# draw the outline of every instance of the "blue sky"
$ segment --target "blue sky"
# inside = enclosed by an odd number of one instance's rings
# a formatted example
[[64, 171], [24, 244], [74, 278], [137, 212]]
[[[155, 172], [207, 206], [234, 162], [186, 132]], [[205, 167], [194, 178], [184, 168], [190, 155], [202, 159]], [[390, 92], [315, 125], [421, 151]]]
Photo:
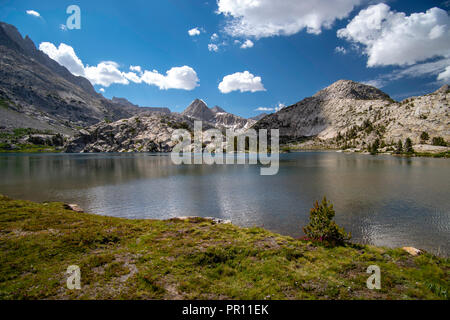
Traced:
[[[229, 0], [209, 1], [183, 0], [145, 1], [60, 1], [0, 0], [0, 20], [15, 25], [23, 35], [29, 35], [38, 47], [42, 43], [47, 43], [43, 48], [65, 63], [77, 65], [94, 84], [97, 91], [104, 90], [105, 97], [125, 97], [132, 102], [143, 106], [168, 107], [173, 111], [182, 111], [194, 98], [202, 98], [210, 107], [218, 105], [230, 112], [246, 117], [259, 114], [258, 108], [274, 109], [280, 104], [290, 105], [343, 78], [375, 84], [396, 99], [432, 92], [450, 79], [450, 26], [448, 14], [450, 1], [384, 1], [342, 0], [341, 7], [334, 1], [316, 1], [286, 0], [285, 8], [277, 7], [278, 1], [269, 1], [259, 12], [245, 6], [249, 1]], [[81, 30], [62, 28], [69, 16], [65, 8], [74, 4], [81, 8]], [[385, 14], [384, 35], [364, 24], [377, 14]], [[422, 49], [415, 47], [422, 38], [408, 39], [408, 32], [418, 37], [423, 33], [425, 41]], [[308, 10], [320, 14], [313, 19], [309, 19]], [[130, 70], [130, 66], [141, 66], [141, 72]], [[240, 48], [246, 40], [252, 47]], [[132, 81], [129, 72], [133, 72], [138, 80]], [[360, 11], [377, 6], [363, 15]], [[444, 10], [426, 11], [436, 6]], [[112, 76], [100, 74], [102, 72], [112, 72]], [[166, 72], [172, 69], [172, 75], [168, 78]], [[66, 61], [75, 56], [79, 61]], [[142, 81], [146, 69], [149, 75]], [[62, 52], [61, 43], [67, 45]], [[217, 39], [210, 39], [215, 32]], [[105, 60], [107, 65], [98, 65]]]

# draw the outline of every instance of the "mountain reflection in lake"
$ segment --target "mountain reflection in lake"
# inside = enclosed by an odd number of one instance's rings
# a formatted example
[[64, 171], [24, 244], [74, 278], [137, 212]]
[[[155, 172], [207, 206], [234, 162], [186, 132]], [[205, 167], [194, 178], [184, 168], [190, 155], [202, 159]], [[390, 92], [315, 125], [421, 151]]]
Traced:
[[260, 176], [259, 165], [173, 165], [168, 154], [0, 154], [0, 193], [16, 198], [38, 201], [60, 201], [78, 204], [88, 212], [121, 217], [163, 219], [179, 216], [211, 216], [227, 219], [240, 226], [260, 226], [279, 233], [295, 236], [302, 236], [301, 227], [307, 224], [310, 210], [314, 201], [326, 196], [334, 204], [337, 214], [335, 220], [353, 234], [353, 241], [393, 247], [408, 245], [448, 255], [450, 251], [450, 165], [449, 159], [407, 158], [326, 152], [302, 152], [280, 155], [280, 172], [274, 176]]

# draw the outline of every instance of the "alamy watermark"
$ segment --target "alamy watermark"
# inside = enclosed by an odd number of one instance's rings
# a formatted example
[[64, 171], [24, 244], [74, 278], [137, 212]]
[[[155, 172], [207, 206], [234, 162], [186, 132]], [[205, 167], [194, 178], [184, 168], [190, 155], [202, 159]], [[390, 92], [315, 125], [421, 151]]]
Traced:
[[75, 265], [69, 265], [66, 272], [68, 276], [66, 283], [68, 289], [71, 290], [76, 290], [74, 289], [80, 290], [81, 288], [81, 271], [79, 266]]
[[381, 271], [379, 266], [375, 265], [371, 265], [367, 268], [366, 272], [371, 275], [367, 280], [366, 282], [367, 288], [372, 290], [375, 289], [380, 290], [381, 288]]
[[253, 129], [249, 129], [244, 133], [238, 135], [227, 129], [225, 140], [222, 131], [215, 129], [209, 129], [204, 132], [202, 130], [202, 121], [195, 121], [193, 133], [185, 129], [178, 129], [173, 132], [172, 137], [172, 141], [176, 143], [171, 153], [171, 158], [174, 164], [178, 165], [185, 164], [206, 164], [210, 165], [215, 164], [246, 164], [248, 159], [248, 164], [261, 164], [260, 175], [277, 175], [279, 168], [279, 129], [272, 129], [270, 133], [270, 151], [268, 148], [268, 132], [265, 128], [258, 131]]
[[66, 12], [66, 13], [71, 15], [67, 18], [66, 25], [67, 29], [71, 30], [76, 29], [81, 29], [81, 10], [79, 6], [75, 5], [71, 5], [67, 7]]

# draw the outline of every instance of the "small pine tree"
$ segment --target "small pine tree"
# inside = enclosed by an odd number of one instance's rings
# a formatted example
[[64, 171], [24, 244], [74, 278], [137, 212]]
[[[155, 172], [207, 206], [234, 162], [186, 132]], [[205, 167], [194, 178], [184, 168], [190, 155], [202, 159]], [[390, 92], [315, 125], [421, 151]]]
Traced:
[[403, 153], [403, 145], [401, 140], [399, 140], [396, 146], [395, 154], [396, 152], [396, 154], [400, 154]]
[[380, 145], [380, 140], [377, 138], [372, 145], [369, 145], [369, 151], [372, 155], [376, 155], [378, 153], [378, 149]]
[[412, 142], [410, 138], [407, 138], [405, 141], [405, 152], [409, 154], [414, 153], [414, 150], [412, 146]]
[[314, 204], [314, 207], [310, 211], [310, 223], [302, 229], [308, 238], [315, 241], [322, 241], [332, 245], [341, 244], [351, 239], [351, 233], [347, 234], [344, 229], [339, 227], [333, 220], [335, 212], [331, 203], [327, 201], [325, 197], [324, 197], [320, 206], [317, 200]]
[[447, 144], [444, 139], [445, 138], [439, 137], [433, 137], [432, 141], [432, 145], [437, 146], [447, 146]]
[[429, 135], [428, 133], [424, 131], [424, 132], [421, 133], [420, 138], [421, 142], [424, 143], [429, 140]]

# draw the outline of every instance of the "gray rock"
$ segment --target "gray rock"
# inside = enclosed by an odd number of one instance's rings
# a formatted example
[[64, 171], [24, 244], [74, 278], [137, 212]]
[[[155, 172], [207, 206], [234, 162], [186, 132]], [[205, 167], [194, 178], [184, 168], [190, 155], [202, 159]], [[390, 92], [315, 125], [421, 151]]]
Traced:
[[83, 213], [84, 212], [82, 208], [76, 204], [67, 204], [63, 206], [65, 207], [65, 209], [71, 210], [79, 213]]
[[176, 144], [171, 138], [174, 130], [183, 128], [192, 131], [193, 129], [193, 122], [190, 118], [173, 114], [169, 115], [165, 115], [158, 113], [152, 113], [148, 115], [137, 116], [127, 119], [123, 119], [112, 123], [102, 122], [79, 132], [66, 146], [66, 152], [70, 153], [89, 152], [170, 152]]
[[[346, 80], [340, 80], [313, 96], [265, 117], [254, 125], [254, 129], [279, 129], [281, 142], [300, 141], [305, 138], [314, 139], [314, 146], [338, 147], [336, 139], [340, 135], [344, 136], [351, 131], [354, 126], [358, 127], [354, 136], [346, 140], [355, 147], [364, 148], [378, 137], [388, 143], [396, 143], [400, 138], [403, 142], [408, 137], [412, 139], [413, 143], [419, 143], [421, 132], [426, 131], [431, 137], [442, 136], [446, 141], [450, 140], [450, 122], [449, 109], [450, 94], [446, 86], [431, 94], [407, 99], [401, 102], [392, 101], [388, 95], [373, 87]], [[371, 123], [372, 131], [364, 129], [364, 123]]]

